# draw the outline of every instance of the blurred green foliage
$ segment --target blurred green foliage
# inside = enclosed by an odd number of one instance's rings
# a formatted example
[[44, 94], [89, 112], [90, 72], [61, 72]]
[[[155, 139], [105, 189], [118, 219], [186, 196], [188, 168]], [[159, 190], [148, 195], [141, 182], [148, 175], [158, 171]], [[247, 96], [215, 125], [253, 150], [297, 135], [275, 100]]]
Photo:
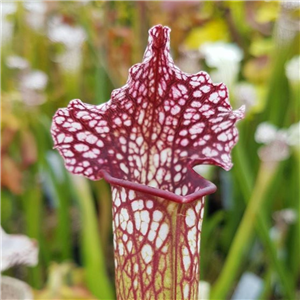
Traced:
[[[57, 108], [66, 106], [71, 99], [79, 97], [85, 102], [97, 104], [107, 101], [112, 90], [125, 84], [129, 66], [141, 61], [147, 41], [147, 30], [158, 22], [171, 28], [171, 45], [173, 57], [183, 71], [189, 71], [190, 66], [210, 72], [215, 71], [197, 49], [207, 42], [235, 43], [243, 52], [243, 60], [239, 63], [237, 76], [230, 85], [231, 103], [235, 109], [245, 101], [247, 106], [246, 119], [239, 123], [240, 140], [233, 152], [234, 168], [228, 173], [216, 168], [211, 169], [208, 176], [219, 186], [218, 193], [207, 197], [201, 245], [201, 279], [210, 283], [212, 288], [211, 299], [229, 299], [244, 272], [252, 272], [264, 280], [260, 299], [296, 299], [300, 281], [299, 266], [299, 139], [289, 149], [289, 155], [283, 160], [270, 163], [258, 156], [259, 145], [254, 138], [258, 124], [267, 122], [285, 129], [299, 121], [299, 81], [290, 80], [286, 74], [286, 63], [299, 54], [299, 8], [287, 7], [279, 2], [245, 1], [195, 2], [67, 1], [33, 3], [25, 2], [3, 2], [3, 27], [1, 63], [2, 109], [1, 133], [2, 193], [1, 207], [2, 227], [9, 233], [23, 233], [37, 240], [40, 248], [39, 263], [35, 268], [15, 268], [5, 273], [21, 278], [31, 284], [37, 291], [37, 299], [91, 299], [91, 294], [100, 299], [114, 299], [114, 277], [110, 190], [106, 182], [90, 182], [67, 173], [57, 152], [53, 150], [50, 129], [51, 119]], [[247, 102], [248, 91], [235, 92], [241, 83], [250, 84], [255, 97]], [[57, 286], [54, 280], [62, 280], [62, 284]], [[288, 218], [287, 210], [293, 217]], [[80, 270], [72, 264], [80, 266]]]

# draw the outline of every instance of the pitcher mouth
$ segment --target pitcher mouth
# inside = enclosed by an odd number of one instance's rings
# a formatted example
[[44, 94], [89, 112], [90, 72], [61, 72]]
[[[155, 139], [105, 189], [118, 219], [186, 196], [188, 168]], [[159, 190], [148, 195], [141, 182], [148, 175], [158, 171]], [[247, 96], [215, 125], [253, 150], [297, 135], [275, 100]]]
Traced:
[[200, 189], [194, 192], [187, 195], [181, 196], [169, 191], [153, 187], [135, 182], [118, 178], [111, 176], [106, 170], [101, 170], [100, 173], [103, 178], [109, 183], [113, 185], [122, 187], [136, 191], [165, 199], [171, 201], [181, 204], [185, 204], [190, 203], [215, 192], [217, 188], [213, 183], [199, 176], [199, 185]]

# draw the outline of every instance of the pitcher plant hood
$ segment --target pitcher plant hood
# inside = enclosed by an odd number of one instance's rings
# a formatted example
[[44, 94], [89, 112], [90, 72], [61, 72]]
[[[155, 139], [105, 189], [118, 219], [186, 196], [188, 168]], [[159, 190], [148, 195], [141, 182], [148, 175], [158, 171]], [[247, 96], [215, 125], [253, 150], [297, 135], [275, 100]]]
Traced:
[[228, 171], [232, 166], [230, 153], [238, 138], [238, 132], [234, 124], [244, 116], [244, 107], [233, 111], [228, 99], [228, 91], [224, 83], [214, 84], [207, 73], [187, 74], [176, 67], [170, 55], [170, 29], [159, 24], [150, 29], [148, 44], [142, 62], [131, 67], [127, 83], [122, 87], [113, 91], [109, 102], [96, 106], [86, 104], [77, 99], [71, 101], [67, 108], [59, 109], [54, 116], [51, 130], [55, 146], [64, 158], [66, 169], [75, 174], [80, 174], [92, 180], [106, 179], [110, 183], [181, 203], [191, 202], [215, 191], [216, 186], [193, 171], [193, 166], [200, 164], [218, 165]]

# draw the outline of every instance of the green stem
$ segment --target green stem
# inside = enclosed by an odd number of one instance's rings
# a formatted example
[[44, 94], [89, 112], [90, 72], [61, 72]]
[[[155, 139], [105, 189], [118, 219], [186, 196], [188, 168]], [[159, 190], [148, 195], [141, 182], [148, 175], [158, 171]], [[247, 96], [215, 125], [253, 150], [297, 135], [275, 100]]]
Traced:
[[[293, 290], [289, 274], [282, 262], [279, 260], [275, 246], [271, 239], [269, 234], [270, 230], [266, 220], [264, 217], [263, 213], [260, 209], [257, 216], [256, 231], [259, 236], [274, 267], [274, 269], [277, 273], [282, 286], [285, 297], [291, 297], [293, 294]], [[237, 145], [236, 150], [236, 166], [237, 180], [239, 180], [245, 202], [247, 203], [250, 194], [253, 186], [253, 182], [251, 174], [253, 173], [248, 164], [246, 159], [245, 154], [241, 145]], [[275, 173], [273, 179], [276, 175]]]
[[232, 246], [229, 253], [224, 266], [220, 275], [212, 291], [212, 299], [224, 299], [226, 294], [227, 294], [232, 282], [234, 281], [235, 277], [248, 245], [249, 241], [253, 235], [253, 229], [256, 222], [256, 218], [259, 212], [259, 208], [261, 207], [265, 197], [265, 195], [269, 185], [272, 181], [275, 172], [274, 168], [265, 168], [265, 165], [262, 165], [260, 169], [257, 177], [257, 181], [245, 212], [240, 225], [236, 234], [233, 241]]
[[[268, 224], [264, 218], [262, 211], [258, 210], [257, 213], [257, 223], [253, 220], [248, 220], [249, 224], [248, 232], [248, 236], [251, 236], [254, 224], [256, 225], [256, 229], [258, 234], [279, 277], [285, 297], [291, 299], [293, 296], [293, 289], [290, 283], [289, 276], [283, 265], [278, 258], [275, 247], [269, 236]], [[237, 253], [232, 251], [236, 251], [241, 252], [237, 255], [243, 256], [243, 245], [238, 238], [238, 232], [234, 241], [235, 245], [232, 246], [227, 261], [231, 260], [233, 263], [232, 267], [228, 266], [230, 262], [226, 262], [227, 270], [230, 269], [230, 275], [226, 276], [224, 275], [226, 270], [222, 272], [216, 286], [213, 291], [213, 295], [216, 295], [221, 298], [228, 292], [230, 285], [234, 280], [238, 271], [238, 265], [233, 258]], [[251, 194], [252, 186], [252, 171], [245, 158], [245, 154], [241, 145], [237, 145], [236, 150], [236, 171], [238, 174], [237, 178], [240, 182], [241, 190], [246, 202]], [[260, 193], [260, 197], [256, 201], [261, 205], [263, 201], [264, 195]], [[275, 171], [273, 177], [270, 171], [268, 175], [269, 178], [268, 183], [272, 182], [276, 172]], [[268, 184], [263, 187], [263, 193], [268, 192]], [[257, 180], [257, 185], [263, 185], [263, 182]], [[253, 201], [253, 195], [249, 202]], [[235, 260], [240, 263], [239, 259]], [[222, 275], [223, 279], [220, 279]], [[246, 213], [244, 219], [246, 218]], [[240, 233], [241, 235], [245, 233]], [[247, 240], [245, 236], [245, 241]], [[262, 165], [261, 169], [263, 169]], [[227, 279], [223, 278], [227, 277]]]

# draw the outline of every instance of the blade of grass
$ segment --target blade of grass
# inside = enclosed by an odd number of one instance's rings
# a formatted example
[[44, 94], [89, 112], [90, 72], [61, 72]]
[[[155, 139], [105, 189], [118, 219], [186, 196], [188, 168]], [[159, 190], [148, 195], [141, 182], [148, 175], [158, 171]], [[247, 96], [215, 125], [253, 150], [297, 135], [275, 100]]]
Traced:
[[108, 89], [108, 85], [109, 83], [107, 74], [104, 68], [99, 66], [96, 66], [95, 71], [95, 80], [96, 78], [95, 87], [95, 96], [97, 103], [103, 103], [107, 101], [110, 97], [110, 93]]
[[[49, 154], [45, 155], [51, 147], [49, 128], [50, 124], [49, 120], [44, 115], [44, 118], [41, 117], [39, 122], [31, 120], [33, 130], [34, 130], [38, 148], [38, 158], [39, 172], [46, 175], [46, 184], [48, 185], [48, 189], [52, 198], [57, 205], [58, 225], [56, 229], [56, 244], [60, 251], [59, 254], [59, 258], [61, 261], [73, 258], [72, 257], [72, 247], [70, 219], [69, 209], [70, 207], [68, 183], [66, 180], [66, 170], [62, 167], [59, 171], [61, 176], [57, 176], [54, 168], [60, 165], [51, 160]], [[52, 159], [56, 159], [55, 154], [51, 152]], [[53, 245], [49, 245], [45, 247], [52, 249]], [[64, 178], [60, 182], [59, 178]], [[57, 258], [55, 255], [52, 260]], [[48, 268], [49, 261], [47, 265]], [[45, 207], [43, 207], [44, 211]]]
[[[67, 260], [72, 258], [72, 247], [71, 228], [70, 207], [71, 209], [70, 196], [68, 186], [66, 180], [59, 182], [58, 178], [55, 174], [55, 170], [53, 168], [58, 164], [54, 164], [53, 157], [54, 153], [51, 153], [51, 156], [47, 155], [47, 161], [48, 163], [46, 167], [47, 171], [47, 184], [51, 186], [50, 191], [53, 199], [57, 205], [58, 227], [57, 225], [56, 235], [57, 245], [60, 250], [60, 257], [61, 261]], [[64, 170], [61, 170], [62, 174], [66, 174]]]
[[95, 182], [95, 190], [97, 199], [99, 206], [99, 222], [100, 236], [102, 244], [104, 248], [104, 252], [107, 248], [107, 244], [109, 243], [109, 239], [112, 233], [112, 216], [111, 211], [112, 211], [110, 186], [103, 180], [102, 180]]
[[[81, 19], [82, 25], [84, 28], [87, 34], [87, 44], [93, 58], [96, 68], [96, 75], [101, 77], [103, 75], [99, 73], [99, 71], [105, 73], [106, 78], [111, 82], [114, 87], [120, 86], [119, 85], [117, 81], [110, 73], [107, 67], [105, 57], [104, 49], [102, 49], [99, 52], [95, 45], [95, 39], [94, 34], [95, 36], [95, 30], [92, 26], [92, 22], [91, 21], [88, 13], [87, 8], [83, 8], [81, 15]], [[100, 92], [99, 91], [96, 86], [96, 93]], [[106, 3], [104, 3], [104, 8], [106, 7]], [[102, 99], [103, 95], [103, 90], [102, 92], [102, 97], [99, 99]], [[104, 19], [105, 17], [105, 12], [104, 14]], [[106, 24], [106, 22], [103, 23]], [[107, 99], [104, 100], [107, 101]]]
[[[289, 274], [282, 262], [278, 258], [274, 243], [272, 241], [269, 232], [270, 232], [268, 224], [264, 217], [263, 211], [258, 211], [256, 229], [261, 241], [267, 252], [271, 263], [277, 273], [282, 286], [286, 297], [293, 294], [293, 290]], [[236, 159], [236, 168], [237, 178], [242, 189], [243, 196], [245, 203], [248, 200], [252, 190], [251, 179], [250, 180], [252, 172], [247, 162], [244, 149], [241, 144], [236, 149], [237, 156]], [[273, 179], [272, 184], [277, 183]], [[275, 173], [273, 178], [277, 176]], [[281, 165], [278, 167], [281, 168]], [[270, 186], [269, 189], [266, 190], [270, 190]]]
[[[239, 145], [236, 149], [237, 159], [236, 168], [237, 176], [245, 201], [250, 197], [249, 203], [239, 228], [234, 239], [233, 243], [220, 276], [212, 291], [212, 299], [222, 299], [226, 297], [232, 283], [235, 279], [237, 275], [238, 269], [248, 242], [253, 234], [252, 232], [255, 223], [259, 235], [274, 267], [280, 279], [285, 296], [291, 300], [293, 297], [293, 290], [289, 276], [283, 265], [279, 260], [275, 249], [270, 237], [267, 223], [259, 209], [259, 208], [264, 201], [264, 194], [268, 191], [276, 172], [267, 171], [261, 168], [258, 177], [257, 182], [251, 196], [252, 190], [250, 176], [251, 172], [249, 167], [246, 162], [245, 155], [241, 146]], [[255, 216], [257, 219], [257, 224], [255, 221]]]
[[114, 299], [115, 297], [111, 282], [108, 278], [106, 268], [105, 259], [101, 245], [97, 222], [96, 212], [93, 204], [93, 200], [90, 188], [85, 178], [77, 176], [71, 176], [71, 180], [75, 197], [80, 205], [82, 222], [82, 238], [81, 243], [83, 260], [86, 271], [86, 279], [88, 287], [93, 294], [100, 299]]
[[290, 103], [288, 92], [288, 84], [287, 80], [285, 76], [285, 64], [293, 48], [293, 42], [287, 45], [283, 45], [275, 47], [272, 56], [272, 69], [271, 74], [268, 85], [268, 89], [266, 107], [262, 117], [262, 119], [281, 127], [284, 121], [283, 115], [286, 115], [286, 111]]
[[[46, 136], [50, 134], [45, 131], [45, 127], [41, 124], [35, 120], [33, 116], [30, 116], [30, 128], [34, 133], [35, 139], [37, 146], [37, 159], [36, 166], [38, 169], [38, 173], [41, 174], [43, 173], [46, 163], [45, 155], [46, 149], [50, 146]], [[53, 259], [50, 246], [45, 233], [39, 236], [39, 266], [44, 269], [47, 269]], [[39, 222], [45, 213], [45, 206], [43, 202], [40, 207], [36, 207], [36, 214], [38, 211], [41, 215]], [[36, 224], [36, 229], [40, 228], [40, 224]]]
[[[41, 226], [40, 226], [42, 218], [42, 202], [41, 191], [39, 185], [33, 184], [28, 185], [32, 188], [26, 190], [22, 196], [23, 207], [25, 215], [26, 235], [37, 240], [38, 245], [42, 245], [42, 240], [40, 239], [41, 235]], [[43, 287], [43, 267], [41, 263], [39, 263], [34, 268], [28, 268], [29, 274], [29, 282], [31, 286], [38, 289]], [[40, 250], [39, 251], [39, 257], [41, 257], [41, 250], [40, 246], [39, 246]], [[29, 178], [26, 179], [29, 180]]]
[[255, 186], [247, 207], [241, 222], [235, 236], [231, 247], [223, 268], [219, 277], [213, 288], [212, 293], [212, 299], [225, 299], [228, 292], [234, 280], [250, 240], [253, 235], [253, 229], [256, 218], [257, 213], [265, 195], [266, 190], [266, 186], [268, 186], [271, 181], [272, 177], [272, 172], [267, 172], [262, 168], [261, 168], [257, 178], [257, 183]]
[[300, 165], [299, 152], [297, 158], [295, 154], [296, 163], [292, 161], [295, 165], [293, 165], [291, 178], [290, 183], [290, 192], [289, 196], [291, 201], [290, 207], [295, 210], [296, 214], [296, 219], [294, 224], [292, 224], [289, 233], [287, 244], [289, 254], [287, 258], [287, 262], [290, 273], [293, 279], [292, 283], [295, 289], [300, 275], [300, 262], [299, 258], [300, 236], [300, 223], [299, 219], [300, 213], [299, 190], [299, 183]]
[[269, 299], [271, 298], [272, 288], [272, 284], [273, 270], [271, 267], [266, 273], [264, 277], [264, 284], [262, 293], [260, 295], [260, 299]]
[[[205, 215], [201, 235], [201, 254], [200, 252], [201, 257], [206, 258], [201, 261], [200, 266], [200, 276], [201, 280], [208, 280], [208, 276], [211, 270], [210, 261], [207, 257], [211, 256], [216, 248], [216, 246], [218, 239], [215, 238], [216, 234], [216, 228], [220, 227], [225, 218], [225, 213], [222, 209], [212, 215], [209, 219]], [[207, 211], [207, 200], [206, 203], [205, 211]]]

